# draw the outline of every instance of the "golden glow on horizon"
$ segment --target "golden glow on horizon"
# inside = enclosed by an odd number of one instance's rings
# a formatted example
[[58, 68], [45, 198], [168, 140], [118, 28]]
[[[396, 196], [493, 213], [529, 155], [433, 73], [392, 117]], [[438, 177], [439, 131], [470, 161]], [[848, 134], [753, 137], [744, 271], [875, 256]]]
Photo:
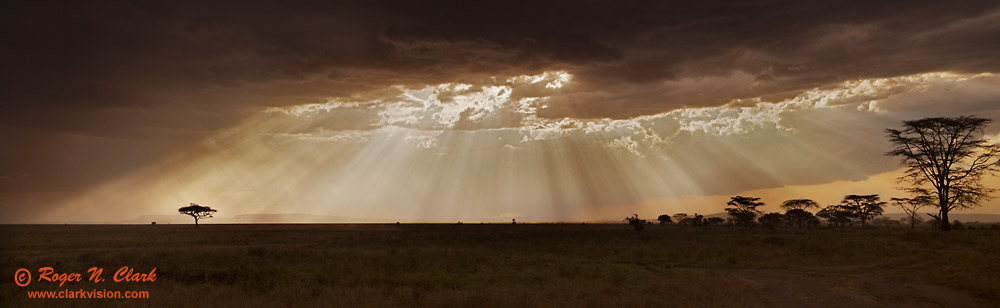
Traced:
[[[598, 220], [617, 219], [633, 210], [645, 215], [680, 212], [709, 214], [721, 211], [728, 194], [759, 194], [775, 204], [782, 198], [813, 198], [824, 202], [851, 186], [837, 179], [864, 179], [876, 172], [870, 192], [896, 196], [892, 187], [884, 186], [883, 172], [895, 168], [894, 161], [883, 156], [882, 127], [849, 124], [857, 119], [877, 122], [907, 103], [899, 99], [924, 94], [939, 84], [952, 85], [972, 81], [998, 84], [998, 76], [939, 73], [846, 82], [835, 88], [810, 90], [782, 102], [760, 102], [752, 106], [726, 106], [682, 109], [627, 119], [549, 119], [538, 115], [573, 77], [568, 72], [546, 72], [536, 75], [517, 76], [494, 84], [449, 83], [416, 89], [398, 87], [387, 96], [360, 101], [338, 98], [327, 103], [270, 108], [210, 137], [199, 148], [179, 153], [172, 159], [101, 186], [69, 202], [45, 219], [105, 219], [103, 213], [116, 210], [125, 219], [144, 214], [172, 214], [177, 207], [193, 201], [220, 209], [220, 216], [261, 213], [304, 213], [395, 221], [545, 221]], [[815, 183], [807, 186], [786, 186], [790, 183]], [[893, 165], [881, 167], [870, 159]]]

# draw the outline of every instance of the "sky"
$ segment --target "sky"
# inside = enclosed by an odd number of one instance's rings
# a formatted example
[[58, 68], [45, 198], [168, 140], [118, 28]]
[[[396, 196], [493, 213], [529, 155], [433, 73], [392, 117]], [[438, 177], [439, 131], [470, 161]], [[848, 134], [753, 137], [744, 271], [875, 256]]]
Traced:
[[[1000, 120], [1000, 4], [994, 1], [750, 1], [559, 2], [401, 1], [343, 1], [295, 4], [262, 2], [106, 1], [94, 3], [24, 3], [3, 11], [0, 89], [0, 223], [118, 222], [142, 215], [169, 215], [192, 202], [217, 208], [220, 216], [269, 213], [300, 213], [393, 221], [615, 221], [635, 212], [647, 217], [676, 212], [720, 213], [729, 197], [739, 194], [763, 197], [768, 212], [785, 199], [810, 198], [828, 206], [848, 194], [880, 194], [885, 199], [904, 196], [894, 178], [902, 173], [899, 160], [883, 155], [891, 149], [884, 129], [900, 127], [903, 120], [970, 115]], [[993, 199], [968, 213], [1000, 213], [1000, 201]], [[985, 139], [1000, 143], [1000, 122], [985, 128]], [[990, 177], [986, 184], [998, 188], [1000, 180]]]

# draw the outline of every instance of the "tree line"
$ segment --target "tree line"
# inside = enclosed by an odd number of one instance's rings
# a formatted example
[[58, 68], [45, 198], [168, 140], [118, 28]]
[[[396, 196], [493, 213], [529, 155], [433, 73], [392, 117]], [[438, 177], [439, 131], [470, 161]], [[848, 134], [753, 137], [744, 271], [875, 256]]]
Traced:
[[[877, 217], [883, 214], [888, 203], [880, 200], [880, 196], [876, 195], [847, 195], [839, 204], [831, 205], [822, 208], [818, 203], [810, 199], [793, 199], [782, 202], [779, 206], [785, 213], [777, 212], [765, 213], [757, 208], [765, 205], [759, 198], [743, 196], [735, 196], [727, 203], [730, 207], [724, 208], [728, 215], [728, 219], [717, 217], [706, 218], [701, 215], [689, 216], [685, 213], [679, 213], [672, 215], [660, 215], [657, 220], [662, 224], [673, 224], [689, 226], [707, 226], [718, 225], [751, 226], [759, 225], [770, 228], [785, 227], [812, 228], [820, 226], [823, 218], [831, 226], [856, 226], [866, 227]], [[913, 228], [916, 220], [913, 216], [919, 214], [914, 211], [910, 219]], [[817, 209], [815, 214], [810, 209]]]
[[[910, 193], [910, 197], [889, 199], [893, 205], [903, 209], [912, 229], [919, 218], [919, 209], [927, 207], [936, 208], [936, 214], [927, 213], [938, 228], [946, 232], [953, 227], [948, 215], [953, 211], [979, 206], [997, 189], [983, 185], [983, 177], [1000, 174], [1000, 145], [984, 140], [984, 128], [993, 120], [969, 116], [960, 116], [953, 118], [938, 117], [904, 121], [902, 129], [886, 129], [887, 136], [893, 147], [886, 155], [898, 157], [905, 168], [904, 175], [898, 178], [899, 182], [910, 185], [899, 189]], [[814, 227], [819, 226], [821, 217], [831, 226], [866, 226], [883, 213], [889, 202], [882, 201], [878, 194], [866, 195], [846, 195], [840, 203], [820, 208], [819, 204], [809, 199], [793, 199], [784, 201], [780, 206], [785, 212], [764, 213], [757, 208], [764, 205], [759, 198], [743, 196], [732, 197], [725, 209], [729, 219], [707, 218], [697, 214], [690, 217], [683, 213], [672, 215], [660, 215], [657, 220], [662, 224], [675, 224], [701, 226], [726, 223], [730, 225], [744, 226], [761, 225], [773, 228], [780, 226]], [[646, 223], [635, 215], [627, 220], [634, 226]], [[813, 214], [810, 209], [819, 210]]]

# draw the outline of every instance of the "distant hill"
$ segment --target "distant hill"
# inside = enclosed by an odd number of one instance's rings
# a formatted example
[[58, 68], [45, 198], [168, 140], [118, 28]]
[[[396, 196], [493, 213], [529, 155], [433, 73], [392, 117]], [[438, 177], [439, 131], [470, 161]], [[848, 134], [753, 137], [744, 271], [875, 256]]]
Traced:
[[706, 218], [708, 218], [717, 217], [725, 219], [728, 218], [728, 213], [726, 212], [720, 212], [718, 213], [710, 214], [706, 215], [702, 215]]

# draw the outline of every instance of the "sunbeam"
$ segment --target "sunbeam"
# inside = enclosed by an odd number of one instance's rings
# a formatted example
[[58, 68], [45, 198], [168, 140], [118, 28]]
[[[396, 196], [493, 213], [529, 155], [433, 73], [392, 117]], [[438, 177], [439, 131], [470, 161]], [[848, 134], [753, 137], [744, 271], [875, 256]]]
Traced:
[[449, 83], [415, 89], [398, 87], [380, 92], [383, 96], [359, 100], [339, 97], [326, 103], [269, 108], [206, 138], [199, 146], [181, 151], [167, 160], [98, 187], [66, 203], [44, 219], [97, 219], [80, 213], [114, 210], [137, 216], [193, 201], [226, 206], [228, 215], [268, 213], [305, 213], [341, 217], [349, 221], [401, 221], [424, 222], [475, 221], [584, 221], [607, 220], [638, 211], [718, 212], [725, 195], [786, 187], [793, 196], [812, 190], [793, 187], [863, 179], [898, 169], [894, 161], [881, 155], [887, 147], [880, 135], [883, 128], [894, 124], [905, 108], [895, 97], [932, 91], [942, 83], [997, 82], [997, 76], [940, 73], [846, 82], [835, 88], [811, 90], [781, 102], [766, 102], [757, 98], [752, 106], [736, 103], [718, 107], [687, 108], [624, 119], [545, 118], [538, 112], [564, 100], [556, 99], [572, 81], [571, 73], [559, 71], [520, 76], [485, 84]]

